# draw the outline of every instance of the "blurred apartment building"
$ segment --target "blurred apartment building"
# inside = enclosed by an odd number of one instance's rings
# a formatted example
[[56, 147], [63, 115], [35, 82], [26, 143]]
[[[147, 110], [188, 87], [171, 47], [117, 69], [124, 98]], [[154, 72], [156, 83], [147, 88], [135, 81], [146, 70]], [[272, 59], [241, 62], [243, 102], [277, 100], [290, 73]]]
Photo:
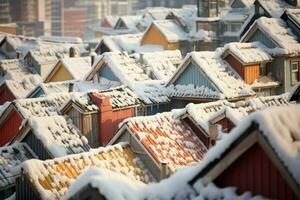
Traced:
[[180, 8], [184, 5], [192, 4], [195, 5], [197, 4], [197, 0], [171, 0], [173, 1], [167, 0], [132, 0], [132, 10], [135, 11], [143, 9], [147, 7], [165, 7], [176, 8]]
[[131, 13], [131, 0], [0, 0], [0, 31], [9, 30], [6, 28], [2, 30], [2, 27], [15, 27], [15, 31], [10, 32], [30, 36], [39, 36], [43, 35], [50, 36], [48, 35], [59, 36], [70, 36], [81, 37], [88, 23], [92, 22], [107, 15], [127, 15]]

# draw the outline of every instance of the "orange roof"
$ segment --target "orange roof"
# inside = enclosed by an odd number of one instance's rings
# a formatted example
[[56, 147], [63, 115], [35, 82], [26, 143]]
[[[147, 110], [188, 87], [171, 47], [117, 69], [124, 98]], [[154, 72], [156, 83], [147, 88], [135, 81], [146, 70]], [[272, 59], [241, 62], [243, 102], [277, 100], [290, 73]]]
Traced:
[[44, 161], [36, 160], [31, 160], [27, 161], [22, 165], [24, 172], [28, 177], [34, 187], [38, 192], [42, 199], [57, 200], [64, 196], [72, 182], [85, 170], [94, 167], [104, 168], [116, 172], [120, 173], [126, 176], [130, 179], [137, 180], [146, 183], [153, 181], [153, 178], [149, 171], [144, 168], [144, 166], [127, 144], [121, 144], [97, 149], [90, 152], [73, 155]]
[[206, 147], [201, 141], [193, 132], [189, 126], [188, 126], [182, 121], [178, 119], [174, 119], [172, 111], [167, 113], [157, 114], [158, 115], [143, 117], [137, 117], [129, 119], [128, 126], [132, 133], [136, 135], [141, 142], [157, 162], [167, 162], [170, 169], [174, 171], [175, 169], [190, 165], [195, 163], [201, 161], [207, 151]]

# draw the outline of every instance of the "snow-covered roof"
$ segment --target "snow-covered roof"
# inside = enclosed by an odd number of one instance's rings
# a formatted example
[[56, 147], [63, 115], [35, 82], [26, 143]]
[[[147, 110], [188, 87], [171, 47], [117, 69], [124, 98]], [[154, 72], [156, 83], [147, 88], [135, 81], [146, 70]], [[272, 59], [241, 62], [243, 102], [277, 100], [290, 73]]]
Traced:
[[102, 169], [108, 169], [124, 175], [130, 179], [140, 181], [145, 183], [152, 182], [153, 180], [152, 176], [140, 160], [131, 149], [128, 144], [118, 144], [113, 146], [109, 146], [104, 148], [94, 149], [89, 152], [77, 154], [45, 161], [35, 160], [31, 160], [23, 163], [22, 167], [30, 179], [33, 186], [40, 195], [42, 199], [55, 200], [61, 199], [62, 196], [65, 195], [69, 187], [82, 172], [93, 167], [96, 167]]
[[300, 105], [291, 105], [289, 106], [273, 107], [260, 112], [256, 112], [246, 118], [227, 136], [211, 149], [206, 155], [202, 163], [197, 166], [198, 171], [195, 175], [200, 173], [201, 171], [209, 166], [210, 170], [221, 158], [219, 156], [230, 148], [238, 138], [247, 133], [248, 128], [254, 123], [258, 125], [258, 133], [263, 136], [263, 137], [271, 147], [277, 158], [283, 165], [294, 180], [299, 186], [300, 182], [300, 172], [298, 168], [300, 164], [299, 148], [300, 128]]
[[101, 96], [105, 96], [109, 97], [112, 108], [113, 109], [119, 109], [126, 108], [139, 105], [140, 104], [137, 96], [129, 89], [125, 87], [121, 86], [121, 87], [114, 88], [107, 90], [96, 92], [97, 93]]
[[197, 16], [197, 7], [195, 6], [188, 6], [190, 7], [185, 7], [177, 9], [172, 9], [169, 14], [169, 15], [173, 15], [179, 20], [182, 25], [187, 27], [190, 30], [192, 30], [194, 27], [196, 23], [195, 23]]
[[63, 104], [62, 105], [60, 110], [63, 112], [65, 111], [63, 111], [69, 103], [73, 103], [77, 105], [83, 112], [92, 112], [97, 111], [98, 113], [99, 108], [92, 102], [90, 97], [89, 97], [88, 93], [84, 92], [73, 92], [72, 94], [71, 92], [69, 99]]
[[138, 27], [137, 29], [137, 25], [141, 18], [141, 16], [137, 15], [131, 15], [133, 16], [129, 15], [131, 16], [121, 16], [116, 23], [114, 27], [114, 29], [118, 30], [121, 29], [122, 31], [123, 27], [120, 26], [122, 22], [123, 22], [126, 27], [126, 29], [128, 29], [135, 32], [139, 32]]
[[271, 16], [276, 18], [280, 18], [283, 13], [284, 13], [285, 9], [290, 8], [295, 8], [295, 7], [291, 5], [284, 0], [257, 0], [260, 4]]
[[18, 167], [21, 163], [25, 161], [36, 157], [32, 151], [30, 149], [25, 143], [16, 143], [9, 146], [1, 147], [0, 150], [0, 189], [2, 189], [10, 185], [14, 185], [15, 183], [16, 178], [20, 175], [20, 171]]
[[74, 81], [64, 81], [62, 82], [56, 82], [42, 83], [38, 84], [36, 88], [29, 93], [28, 96], [30, 96], [40, 89], [42, 90], [45, 95], [45, 96], [58, 93], [65, 93], [69, 92], [69, 86], [70, 84], [74, 84]]
[[27, 76], [22, 79], [19, 81], [11, 80], [7, 80], [2, 83], [5, 84], [16, 99], [25, 98], [38, 84], [42, 82], [42, 80], [40, 76], [38, 75], [30, 75], [32, 76]]
[[[224, 46], [223, 52], [225, 53], [227, 50], [232, 53], [235, 58], [239, 60], [244, 64], [246, 65], [255, 63], [270, 62], [271, 62], [273, 58], [269, 54], [266, 47], [263, 45], [259, 43], [229, 43]], [[223, 57], [225, 56], [223, 53]]]
[[[176, 42], [180, 41], [189, 40], [189, 35], [188, 33], [184, 31], [184, 29], [173, 20], [155, 20], [157, 21], [153, 21], [152, 25], [158, 29], [164, 36], [167, 40], [169, 42]], [[151, 27], [150, 25], [149, 29]]]
[[[71, 154], [75, 154], [89, 151], [90, 147], [88, 144], [88, 140], [85, 136], [81, 135], [80, 131], [75, 126], [70, 119], [66, 119], [65, 117], [56, 115], [58, 116], [34, 117], [28, 118], [28, 123], [31, 129], [31, 131], [42, 143], [45, 149], [50, 152], [52, 156], [56, 157], [60, 157], [65, 156]], [[24, 134], [17, 137], [19, 138], [24, 138], [25, 136]]]
[[103, 20], [105, 20], [112, 26], [110, 27], [114, 27], [116, 24], [119, 18], [119, 16], [105, 16]]
[[[186, 65], [185, 61], [191, 60], [207, 78], [209, 80], [210, 80], [215, 90], [213, 90], [204, 86], [196, 86], [192, 87], [188, 85], [184, 86], [179, 86], [175, 85], [175, 90], [174, 89], [171, 96], [187, 96], [191, 97], [223, 99], [224, 98], [230, 99], [231, 98], [240, 98], [244, 96], [252, 96], [255, 94], [250, 87], [242, 79], [231, 67], [227, 62], [221, 59], [220, 53], [216, 51], [217, 52], [192, 52], [187, 55], [185, 60], [174, 75], [169, 83], [170, 84], [174, 83], [174, 79], [180, 75], [188, 65]], [[177, 91], [176, 89], [181, 89]]]
[[147, 7], [141, 12], [142, 16], [142, 17], [139, 23], [143, 26], [146, 27], [147, 27], [155, 20], [164, 20], [169, 13], [171, 9], [170, 8], [160, 7]]
[[286, 14], [292, 18], [292, 20], [294, 20], [299, 27], [300, 25], [300, 8], [292, 8], [290, 9], [286, 9]]
[[31, 99], [19, 99], [14, 101], [14, 104], [19, 112], [20, 112], [25, 119], [33, 117], [41, 117], [57, 115], [59, 114], [59, 109], [62, 105], [63, 103], [69, 99], [70, 95], [71, 94], [65, 93], [62, 93], [58, 94], [53, 94], [46, 97], [37, 98]]
[[179, 168], [194, 164], [201, 161], [207, 150], [206, 146], [200, 140], [191, 129], [191, 128], [182, 121], [174, 117], [174, 113], [170, 112], [165, 113], [157, 114], [153, 116], [137, 117], [130, 118], [124, 121], [124, 125], [127, 126], [130, 131], [143, 145], [156, 161], [158, 163], [166, 162], [168, 167], [173, 171]]
[[180, 51], [179, 50], [175, 50], [175, 51], [170, 50], [168, 51], [155, 52], [139, 54], [143, 57], [140, 59], [143, 59], [145, 64], [151, 67], [151, 70], [157, 79], [163, 80], [165, 79], [166, 80], [172, 77], [175, 72], [177, 68], [176, 66], [180, 64], [182, 60], [182, 56]]
[[279, 49], [273, 53], [295, 54], [299, 54], [300, 52], [300, 45], [297, 40], [297, 38], [291, 31], [288, 27], [286, 23], [281, 19], [262, 17], [255, 21], [255, 22], [249, 30], [243, 37], [240, 41], [244, 41], [246, 37], [249, 37], [248, 34], [253, 28], [255, 26], [257, 26], [260, 31], [269, 36], [273, 43], [276, 44]]
[[91, 69], [91, 57], [87, 56], [89, 57], [83, 57], [65, 58], [60, 61], [64, 64], [63, 65], [69, 72], [74, 78], [76, 80], [82, 80], [85, 76]]
[[12, 59], [8, 60], [0, 60], [0, 69], [4, 75], [1, 77], [0, 78], [0, 83], [2, 83], [6, 80], [10, 80], [19, 81], [27, 77], [29, 78], [32, 76], [33, 72], [26, 65], [23, 60], [15, 59]]
[[62, 43], [64, 43], [79, 44], [83, 43], [82, 39], [78, 37], [61, 36], [42, 36], [39, 38], [43, 41], [49, 42]]
[[[151, 76], [151, 69], [148, 65], [142, 64], [140, 59], [135, 55], [131, 56], [125, 53], [119, 53], [110, 52], [103, 54], [103, 59], [106, 67], [108, 67], [119, 80], [122, 84], [128, 87], [138, 96], [140, 100], [147, 104], [151, 104], [155, 102], [167, 102], [164, 100], [168, 99], [168, 101], [170, 100], [166, 97], [165, 90], [162, 83], [165, 81], [157, 80], [156, 77]], [[92, 80], [92, 75], [98, 71], [97, 64], [87, 76], [87, 80]], [[98, 62], [99, 63], [101, 62], [101, 58]]]
[[227, 116], [231, 121], [237, 125], [241, 120], [250, 114], [257, 111], [263, 110], [270, 107], [281, 106], [285, 106], [290, 104], [288, 101], [286, 93], [282, 95], [263, 97], [253, 98], [248, 100], [236, 102], [237, 103], [231, 103], [225, 100], [222, 100], [214, 102], [198, 104], [188, 104], [185, 109], [188, 116], [192, 118], [198, 125], [208, 133], [208, 124], [209, 120], [220, 113], [225, 111]]

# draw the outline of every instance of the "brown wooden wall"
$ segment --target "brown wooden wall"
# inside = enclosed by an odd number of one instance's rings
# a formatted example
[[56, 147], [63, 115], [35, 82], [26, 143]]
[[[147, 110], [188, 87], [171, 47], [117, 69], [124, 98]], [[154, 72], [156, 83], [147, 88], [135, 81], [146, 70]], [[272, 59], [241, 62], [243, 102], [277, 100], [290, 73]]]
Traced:
[[296, 199], [295, 195], [276, 167], [268, 157], [259, 144], [255, 144], [240, 157], [230, 166], [214, 181], [217, 186], [221, 187], [236, 186], [239, 194], [244, 192], [249, 191], [254, 195], [261, 195], [267, 198], [274, 199], [281, 199], [287, 200]]
[[237, 60], [236, 58], [229, 54], [225, 59], [238, 74], [244, 79], [247, 84], [251, 84], [254, 80], [258, 79], [260, 75], [259, 66], [259, 64], [249, 65], [244, 65]]

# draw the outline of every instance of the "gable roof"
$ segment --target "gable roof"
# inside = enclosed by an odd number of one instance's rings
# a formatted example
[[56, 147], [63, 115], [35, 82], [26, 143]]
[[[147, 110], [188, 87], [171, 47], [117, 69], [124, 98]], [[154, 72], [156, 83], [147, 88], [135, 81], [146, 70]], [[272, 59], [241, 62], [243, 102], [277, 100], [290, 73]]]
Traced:
[[297, 40], [296, 36], [290, 31], [285, 22], [281, 19], [262, 17], [258, 18], [248, 31], [244, 35], [241, 40], [242, 41], [247, 41], [254, 33], [257, 29], [258, 29], [263, 32], [263, 34], [267, 35], [271, 40], [279, 49], [275, 49], [272, 53], [276, 54], [280, 53], [287, 54], [299, 54], [300, 49], [300, 45]]
[[36, 156], [25, 143], [16, 143], [14, 144], [9, 146], [1, 147], [0, 150], [0, 190], [1, 190], [6, 187], [8, 187], [15, 184], [15, 179], [20, 175], [20, 171], [21, 170], [17, 169], [20, 164], [25, 161], [34, 158], [36, 158]]
[[43, 90], [42, 91], [46, 96], [49, 95], [59, 93], [67, 93], [69, 90], [69, 85], [75, 82], [73, 81], [63, 81], [61, 82], [57, 82], [41, 83], [36, 86], [27, 96], [27, 98], [31, 98], [36, 92], [39, 92], [39, 90]]
[[47, 97], [36, 98], [30, 99], [19, 99], [14, 101], [13, 103], [18, 111], [23, 117], [25, 119], [33, 117], [41, 117], [57, 115], [59, 114], [59, 109], [66, 100], [70, 97], [70, 93], [62, 93], [60, 94], [53, 94]]
[[299, 29], [300, 27], [300, 8], [289, 8], [291, 9], [286, 9], [285, 12], [294, 22], [298, 27]]
[[175, 22], [175, 20], [155, 20], [157, 21], [153, 21], [152, 24], [148, 29], [149, 29], [153, 26], [159, 30], [167, 40], [167, 41], [171, 43], [180, 41], [189, 40], [189, 36], [188, 33], [185, 32], [182, 27]]
[[165, 80], [157, 80], [156, 77], [151, 77], [151, 68], [140, 62], [141, 60], [136, 58], [136, 55], [129, 55], [125, 53], [119, 53], [109, 52], [103, 54], [103, 56], [96, 61], [94, 66], [91, 71], [87, 75], [85, 79], [89, 81], [93, 79], [94, 75], [104, 68], [108, 67], [116, 78], [125, 86], [129, 87], [139, 98], [144, 104], [163, 103], [168, 102], [167, 92], [163, 85]]
[[65, 156], [69, 154], [75, 154], [89, 151], [90, 147], [87, 138], [80, 133], [80, 132], [70, 120], [62, 116], [48, 116], [44, 117], [32, 117], [28, 119], [28, 123], [29, 129], [22, 131], [19, 134], [13, 141], [22, 141], [27, 135], [30, 131], [36, 138], [40, 140], [49, 153], [54, 157], [60, 157]]
[[295, 7], [291, 5], [284, 0], [257, 0], [257, 1], [271, 17], [278, 18], [280, 18], [283, 13], [284, 13], [285, 9], [290, 8], [295, 8]]
[[119, 17], [119, 18], [114, 27], [114, 29], [118, 30], [122, 30], [123, 29], [119, 27], [123, 22], [126, 27], [126, 29], [128, 29], [134, 32], [139, 32], [137, 28], [137, 25], [139, 21], [141, 18], [141, 16], [137, 15], [133, 15], [131, 16], [123, 16]]
[[85, 76], [91, 69], [91, 58], [89, 57], [72, 57], [70, 58], [66, 58], [59, 60], [55, 67], [54, 67], [46, 77], [45, 80], [46, 81], [50, 80], [55, 74], [55, 73], [61, 66], [65, 68], [75, 80], [82, 80]]
[[30, 92], [42, 81], [40, 76], [38, 75], [30, 75], [32, 76], [27, 76], [21, 80], [19, 81], [11, 80], [7, 80], [3, 82], [7, 87], [16, 99], [23, 98], [25, 98], [28, 94]]
[[[245, 139], [247, 135], [256, 133], [260, 136], [255, 140], [264, 140], [271, 151], [271, 154], [275, 155], [276, 159], [287, 172], [285, 176], [287, 175], [289, 179], [293, 181], [296, 186], [297, 190], [296, 194], [300, 195], [298, 190], [300, 183], [300, 173], [297, 166], [300, 164], [299, 153], [299, 146], [298, 144], [300, 136], [300, 120], [299, 115], [300, 109], [299, 105], [292, 105], [290, 106], [276, 107], [252, 114], [246, 119], [224, 139], [216, 145], [209, 151], [204, 160], [198, 167], [198, 171], [195, 176], [190, 182], [193, 185], [202, 178], [219, 163], [223, 161], [222, 160], [227, 153], [241, 143], [236, 141]], [[205, 181], [209, 181], [208, 177]]]
[[128, 145], [124, 143], [97, 149], [90, 152], [72, 155], [52, 160], [43, 161], [35, 160], [26, 161], [22, 166], [26, 175], [27, 176], [42, 199], [56, 200], [61, 199], [62, 196], [65, 195], [70, 185], [83, 171], [92, 167], [95, 167], [107, 169], [120, 173], [128, 177], [129, 179], [141, 181], [147, 183], [153, 181], [152, 175], [145, 168], [143, 164]]
[[230, 43], [225, 45], [224, 47], [222, 56], [223, 58], [227, 56], [227, 52], [226, 51], [230, 52], [235, 58], [244, 64], [247, 65], [256, 63], [271, 62], [273, 59], [266, 49], [268, 49], [266, 47], [259, 43], [254, 42], [256, 43]]
[[[236, 125], [243, 119], [252, 113], [258, 111], [263, 110], [270, 107], [283, 106], [289, 105], [286, 93], [282, 95], [253, 98], [246, 100], [233, 103], [223, 100], [213, 102], [198, 104], [188, 104], [185, 109], [185, 114], [189, 117], [204, 130], [208, 133], [209, 129], [208, 123], [210, 119], [216, 116], [222, 112], [226, 112], [226, 116]], [[185, 118], [185, 115], [181, 116]]]
[[190, 88], [190, 85], [175, 85], [173, 96], [187, 96], [185, 92], [188, 92], [188, 96], [197, 98], [199, 97], [204, 98], [202, 97], [217, 98], [221, 99], [225, 98], [229, 99], [234, 98], [239, 98], [248, 96], [252, 96], [255, 94], [252, 90], [242, 79], [230, 66], [228, 63], [220, 58], [219, 52], [204, 52], [192, 52], [187, 55], [183, 64], [179, 67], [177, 71], [167, 84], [172, 86], [172, 85], [185, 70], [189, 66], [188, 63], [192, 63], [203, 73], [204, 73], [208, 80], [211, 82], [215, 89], [215, 91], [213, 91], [209, 88], [203, 85], [194, 87], [193, 83], [192, 86], [193, 88], [185, 91], [184, 89], [179, 91], [176, 90], [181, 87], [186, 88], [186, 87]]
[[[186, 125], [183, 121], [175, 118], [175, 114], [171, 112], [167, 112], [165, 113], [157, 114], [153, 116], [140, 117], [136, 117], [130, 118], [124, 121], [123, 124], [132, 135], [137, 138], [140, 142], [147, 150], [156, 161], [158, 163], [166, 162], [170, 170], [174, 171], [179, 168], [194, 164], [202, 160], [207, 150], [206, 146], [202, 143], [200, 139], [194, 134], [190, 127]], [[124, 133], [121, 127], [119, 131], [116, 135], [110, 142], [110, 144], [114, 143], [121, 134]]]

